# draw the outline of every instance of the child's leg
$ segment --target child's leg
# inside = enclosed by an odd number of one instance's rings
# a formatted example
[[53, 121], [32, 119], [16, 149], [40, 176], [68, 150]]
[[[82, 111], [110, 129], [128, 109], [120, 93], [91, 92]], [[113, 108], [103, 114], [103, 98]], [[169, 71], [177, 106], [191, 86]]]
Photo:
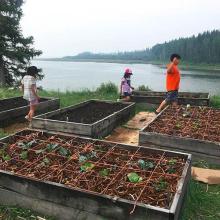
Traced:
[[131, 100], [130, 96], [127, 96], [122, 99], [124, 101], [130, 101]]
[[36, 105], [30, 105], [30, 111], [28, 115], [29, 115], [29, 120], [32, 120], [33, 116], [34, 118], [36, 107]]
[[160, 113], [165, 106], [167, 105], [167, 101], [165, 99], [156, 110], [157, 113]]

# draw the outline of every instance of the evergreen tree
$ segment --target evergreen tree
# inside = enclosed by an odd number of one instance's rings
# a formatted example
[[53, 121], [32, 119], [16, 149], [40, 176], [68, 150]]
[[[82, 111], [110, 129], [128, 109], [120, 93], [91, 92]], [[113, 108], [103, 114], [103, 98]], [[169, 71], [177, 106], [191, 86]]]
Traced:
[[[20, 20], [22, 16], [22, 9], [21, 7], [25, 1], [21, 0], [0, 0], [0, 85], [11, 85], [25, 73], [25, 70], [31, 59], [36, 56], [39, 56], [42, 52], [33, 48], [33, 37], [24, 37], [21, 30], [20, 25]], [[39, 77], [43, 77], [40, 74]]]

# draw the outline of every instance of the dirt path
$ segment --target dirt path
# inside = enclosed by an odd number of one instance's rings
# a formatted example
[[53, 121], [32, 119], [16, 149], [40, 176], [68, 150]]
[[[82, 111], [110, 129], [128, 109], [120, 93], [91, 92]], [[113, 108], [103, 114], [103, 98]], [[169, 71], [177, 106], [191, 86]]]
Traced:
[[17, 132], [26, 128], [28, 128], [29, 124], [29, 122], [19, 122], [21, 123], [16, 123], [6, 127], [2, 129], [4, 133], [10, 134], [13, 133]]
[[150, 112], [140, 112], [131, 119], [125, 126], [116, 128], [112, 133], [112, 134], [107, 137], [106, 136], [106, 140], [116, 142], [127, 144], [136, 145], [138, 145], [138, 140], [139, 130], [146, 126], [156, 115], [154, 113]]

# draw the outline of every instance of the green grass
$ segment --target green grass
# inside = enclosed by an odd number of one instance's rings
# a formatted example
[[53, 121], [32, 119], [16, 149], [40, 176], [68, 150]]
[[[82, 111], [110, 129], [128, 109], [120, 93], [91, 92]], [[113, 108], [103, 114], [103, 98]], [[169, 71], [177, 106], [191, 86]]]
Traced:
[[31, 210], [27, 209], [23, 209], [15, 207], [0, 206], [0, 220], [39, 220], [38, 216], [39, 217], [44, 218], [47, 220], [53, 220], [53, 218], [49, 217], [47, 217], [40, 215], [36, 213]]
[[[213, 186], [209, 184], [208, 189], [206, 184], [203, 184], [193, 180], [191, 180], [189, 186], [189, 191], [184, 207], [182, 214], [181, 220], [215, 220], [220, 219], [220, 185]], [[51, 91], [41, 91], [39, 96], [45, 97], [49, 96], [54, 97], [59, 97], [61, 101], [61, 106], [63, 107], [75, 104], [85, 100], [92, 99], [115, 100], [119, 97], [117, 88], [118, 87], [111, 83], [106, 84], [102, 84], [96, 91], [83, 90], [78, 92], [70, 91], [65, 92]], [[23, 219], [34, 220], [37, 215], [33, 212], [29, 210], [16, 208], [17, 207], [6, 207], [0, 206], [0, 220], [13, 220], [18, 219], [17, 216], [23, 217]], [[0, 89], [0, 98], [6, 98], [21, 95], [21, 93], [17, 90]], [[220, 166], [216, 166], [210, 165], [204, 161], [200, 161], [199, 163], [195, 163], [192, 165], [199, 167], [209, 168], [220, 169]], [[211, 99], [211, 106], [220, 108], [220, 96], [213, 96]], [[154, 110], [152, 109], [148, 109], [143, 105], [139, 104], [136, 108], [136, 112], [147, 110]], [[0, 137], [7, 135], [0, 130]], [[49, 220], [51, 218], [45, 218]]]

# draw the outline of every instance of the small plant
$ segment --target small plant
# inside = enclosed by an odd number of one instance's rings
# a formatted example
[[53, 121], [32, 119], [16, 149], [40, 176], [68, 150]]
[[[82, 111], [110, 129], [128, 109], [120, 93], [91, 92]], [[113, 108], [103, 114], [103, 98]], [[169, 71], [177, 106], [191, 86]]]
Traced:
[[110, 170], [105, 168], [106, 169], [102, 169], [101, 171], [99, 171], [100, 176], [104, 177], [109, 175]]
[[175, 165], [177, 163], [177, 159], [170, 159], [168, 162], [169, 165]]
[[137, 183], [142, 181], [144, 179], [137, 174], [138, 173], [133, 172], [131, 174], [130, 172], [127, 176], [129, 181], [133, 183]]
[[64, 148], [65, 147], [60, 147], [58, 152], [59, 152], [60, 155], [66, 157], [70, 156], [70, 151]]
[[55, 143], [57, 144], [54, 144], [50, 143], [52, 144], [47, 144], [46, 148], [48, 152], [49, 151], [50, 152], [54, 150], [59, 147], [59, 144]]
[[182, 125], [178, 122], [177, 121], [176, 126], [177, 128], [181, 128]]
[[146, 169], [146, 170], [154, 168], [154, 163], [150, 161], [145, 161], [141, 159], [139, 161], [138, 159], [138, 164], [141, 169]]
[[166, 189], [168, 185], [168, 184], [165, 180], [164, 178], [160, 178], [157, 183], [154, 184], [154, 189], [158, 192], [165, 190], [166, 190]]
[[36, 140], [33, 140], [27, 143], [25, 142], [18, 142], [18, 144], [17, 145], [21, 148], [25, 149], [29, 149], [29, 148], [33, 147], [33, 145], [37, 143]]
[[82, 163], [86, 162], [88, 158], [86, 156], [80, 155], [78, 160], [80, 164], [81, 163]]
[[80, 168], [81, 171], [84, 172], [89, 171], [93, 169], [95, 165], [90, 162], [85, 162]]
[[28, 151], [22, 151], [20, 155], [19, 155], [22, 160], [26, 160], [28, 157]]

